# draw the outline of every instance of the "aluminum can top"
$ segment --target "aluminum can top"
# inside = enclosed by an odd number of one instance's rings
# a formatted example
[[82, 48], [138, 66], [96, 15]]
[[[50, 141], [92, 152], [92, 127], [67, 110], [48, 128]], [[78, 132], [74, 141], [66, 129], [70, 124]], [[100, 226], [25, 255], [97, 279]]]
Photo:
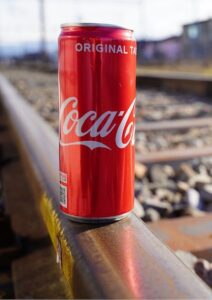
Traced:
[[109, 38], [129, 40], [133, 39], [133, 30], [129, 29], [119, 26], [110, 24], [92, 23], [65, 23], [61, 25], [61, 35], [59, 36], [70, 37], [78, 36], [85, 37], [89, 36], [92, 37], [104, 38], [108, 37]]
[[128, 30], [133, 32], [133, 30], [128, 28], [112, 24], [100, 23], [88, 23], [84, 22], [80, 23], [69, 22], [61, 24], [60, 28], [75, 27], [95, 27], [112, 28], [117, 29]]

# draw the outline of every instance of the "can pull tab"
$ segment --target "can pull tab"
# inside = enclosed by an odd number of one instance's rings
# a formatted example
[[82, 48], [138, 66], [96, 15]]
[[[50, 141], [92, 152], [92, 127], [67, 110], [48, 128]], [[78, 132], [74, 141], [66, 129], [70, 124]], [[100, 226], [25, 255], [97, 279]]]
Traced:
[[58, 235], [56, 238], [56, 250], [57, 248], [56, 252], [57, 250], [56, 255], [56, 263], [59, 264], [60, 269], [62, 269], [62, 252], [61, 243]]

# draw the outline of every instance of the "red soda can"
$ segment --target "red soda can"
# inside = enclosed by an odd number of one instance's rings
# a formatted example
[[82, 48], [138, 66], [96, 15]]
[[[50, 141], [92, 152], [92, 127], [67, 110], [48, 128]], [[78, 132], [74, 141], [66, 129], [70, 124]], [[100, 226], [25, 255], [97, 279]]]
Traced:
[[93, 222], [97, 223], [118, 220], [124, 218], [132, 210], [134, 203], [134, 145], [135, 123], [136, 75], [136, 43], [131, 30], [116, 26], [104, 24], [80, 23], [78, 24], [63, 24], [59, 40], [59, 101], [60, 143], [59, 147], [60, 159], [60, 205], [62, 212], [69, 216], [72, 220], [80, 222]]

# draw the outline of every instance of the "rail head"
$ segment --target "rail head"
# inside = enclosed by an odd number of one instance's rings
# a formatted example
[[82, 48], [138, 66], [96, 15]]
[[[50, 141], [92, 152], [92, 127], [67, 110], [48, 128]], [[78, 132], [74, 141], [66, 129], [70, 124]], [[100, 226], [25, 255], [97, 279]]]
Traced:
[[61, 213], [58, 206], [58, 137], [52, 130], [4, 77], [0, 75], [0, 89], [2, 101], [24, 149], [25, 154], [33, 164], [36, 176], [44, 192], [40, 196], [40, 207], [50, 235], [57, 253], [57, 260], [61, 267], [74, 296], [78, 298], [114, 298], [118, 299], [135, 298], [143, 299], [164, 298], [203, 298], [207, 299], [211, 298], [211, 293], [208, 287], [192, 272], [160, 241], [147, 228], [143, 222], [138, 219], [133, 214], [124, 220], [107, 225], [94, 225], [78, 224], [67, 220]]
[[176, 80], [186, 81], [199, 82], [207, 82], [212, 83], [212, 77], [210, 76], [205, 75], [197, 74], [187, 72], [183, 72], [177, 71], [179, 72], [167, 71], [144, 71], [139, 70], [138, 72], [137, 70], [137, 77], [146, 78], [155, 78], [159, 79]]
[[211, 97], [212, 93], [212, 77], [200, 75], [191, 74], [176, 72], [165, 72], [167, 73], [159, 72], [139, 72], [137, 75], [137, 86], [143, 88], [143, 87], [148, 88], [156, 88], [160, 90], [166, 91], [170, 91], [180, 93], [184, 93], [191, 94], [197, 96]]

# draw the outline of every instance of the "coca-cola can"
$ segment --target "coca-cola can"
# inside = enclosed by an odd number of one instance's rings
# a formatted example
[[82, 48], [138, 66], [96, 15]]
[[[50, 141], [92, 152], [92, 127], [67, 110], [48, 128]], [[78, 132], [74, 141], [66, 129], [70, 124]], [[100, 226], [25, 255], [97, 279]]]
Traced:
[[82, 222], [105, 222], [119, 220], [128, 215], [134, 206], [134, 146], [135, 122], [136, 74], [136, 42], [133, 36], [133, 31], [122, 27], [104, 24], [83, 23], [75, 24], [68, 24], [61, 25], [61, 33], [59, 39], [59, 104], [60, 110], [59, 117], [60, 127], [59, 131], [60, 175], [60, 205], [62, 212], [69, 216], [71, 220]]

